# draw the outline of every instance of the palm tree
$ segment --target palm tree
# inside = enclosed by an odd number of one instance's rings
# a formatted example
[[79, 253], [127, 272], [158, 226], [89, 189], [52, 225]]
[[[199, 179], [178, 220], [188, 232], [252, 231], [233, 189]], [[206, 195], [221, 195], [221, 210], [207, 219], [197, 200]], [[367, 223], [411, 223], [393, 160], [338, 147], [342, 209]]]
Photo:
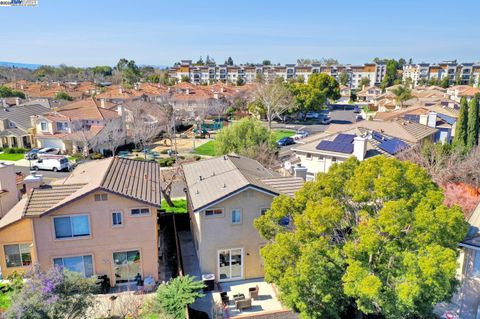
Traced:
[[403, 107], [403, 102], [412, 98], [411, 91], [407, 86], [401, 85], [392, 90], [392, 93], [396, 96], [396, 100], [397, 104], [399, 104], [402, 109]]

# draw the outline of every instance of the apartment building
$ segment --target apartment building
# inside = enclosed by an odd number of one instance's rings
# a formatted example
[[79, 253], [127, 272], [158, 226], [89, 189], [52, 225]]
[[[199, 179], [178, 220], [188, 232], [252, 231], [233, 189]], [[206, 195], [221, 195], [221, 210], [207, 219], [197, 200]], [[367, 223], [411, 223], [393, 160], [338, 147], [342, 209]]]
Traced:
[[446, 61], [438, 63], [424, 63], [405, 65], [403, 69], [403, 80], [411, 79], [413, 86], [417, 86], [420, 83], [435, 79], [441, 80], [448, 76], [451, 83], [456, 83], [466, 85], [473, 85], [477, 86], [479, 84], [480, 64], [474, 63], [459, 63], [455, 60], [452, 61]]
[[193, 65], [191, 60], [182, 60], [180, 64], [169, 69], [169, 77], [174, 78], [180, 81], [183, 79], [188, 78], [191, 83], [196, 84], [218, 82], [229, 82], [236, 83], [240, 81], [244, 83], [252, 83], [261, 75], [266, 81], [272, 81], [276, 78], [280, 78], [284, 80], [302, 78], [307, 82], [310, 75], [317, 73], [323, 73], [328, 74], [334, 77], [338, 80], [340, 74], [345, 73], [348, 75], [348, 88], [358, 88], [362, 78], [368, 78], [371, 85], [377, 85], [381, 83], [385, 75], [386, 69], [385, 63], [370, 63], [358, 66], [350, 65], [324, 65], [320, 64], [302, 65], [291, 64], [279, 65], [243, 65], [235, 66], [219, 65], [199, 66]]

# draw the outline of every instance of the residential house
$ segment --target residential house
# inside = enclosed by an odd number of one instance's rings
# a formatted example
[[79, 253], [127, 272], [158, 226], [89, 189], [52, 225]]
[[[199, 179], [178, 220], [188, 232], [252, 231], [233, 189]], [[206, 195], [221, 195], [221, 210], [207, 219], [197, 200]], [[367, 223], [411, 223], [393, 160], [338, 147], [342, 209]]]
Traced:
[[[259, 250], [266, 243], [253, 226], [254, 219], [262, 215], [270, 208], [273, 198], [281, 194], [291, 196], [303, 185], [304, 179], [300, 177], [283, 177], [274, 172], [267, 169], [255, 160], [235, 155], [225, 155], [225, 156], [204, 160], [183, 165], [187, 188], [187, 196], [191, 227], [194, 239], [194, 244], [199, 261], [201, 274], [212, 273], [218, 282], [262, 277], [264, 275], [262, 261]], [[301, 174], [305, 170], [301, 168], [297, 171]]]
[[451, 100], [453, 100], [459, 103], [464, 96], [469, 102], [475, 95], [480, 93], [480, 89], [467, 85], [457, 85], [451, 87], [447, 89], [447, 94]]
[[125, 122], [122, 109], [111, 103], [90, 98], [89, 99], [77, 101], [56, 109], [42, 115], [35, 116], [34, 121], [36, 129], [36, 137], [38, 147], [51, 147], [60, 149], [61, 152], [65, 153], [86, 152], [86, 149], [92, 149], [100, 151], [107, 149], [108, 140], [110, 134], [117, 134], [126, 135]]
[[413, 145], [429, 140], [433, 141], [437, 129], [409, 121], [401, 120], [387, 122], [373, 121], [364, 121], [349, 125], [340, 125], [336, 124], [332, 125], [323, 133], [317, 135], [313, 135], [303, 140], [304, 144], [293, 147], [292, 149], [301, 165], [307, 168], [307, 180], [314, 180], [318, 173], [326, 173], [333, 164], [343, 162], [353, 156], [361, 161], [376, 155], [396, 156]]
[[30, 148], [36, 144], [34, 125], [31, 118], [33, 116], [37, 116], [48, 112], [50, 109], [43, 104], [34, 102], [36, 103], [31, 103], [6, 107], [0, 107], [0, 147], [6, 148], [7, 147], [11, 147]]
[[18, 202], [21, 197], [22, 186], [23, 184], [23, 180], [21, 176], [15, 172], [15, 166], [12, 164], [5, 164], [0, 162], [0, 220], [4, 217], [11, 208]]
[[375, 86], [370, 86], [362, 88], [362, 90], [357, 93], [357, 99], [360, 101], [369, 103], [373, 101], [376, 97], [382, 93], [381, 89]]
[[134, 281], [138, 274], [144, 278], [148, 276], [158, 280], [159, 276], [158, 261], [158, 233], [157, 212], [161, 204], [160, 175], [160, 166], [156, 163], [111, 157], [111, 158], [81, 164], [66, 178], [33, 189], [0, 220], [0, 266], [4, 277], [14, 270], [24, 272], [32, 264], [38, 263], [43, 271], [56, 265], [78, 272], [87, 277], [95, 275], [108, 275], [112, 286], [127, 284]]

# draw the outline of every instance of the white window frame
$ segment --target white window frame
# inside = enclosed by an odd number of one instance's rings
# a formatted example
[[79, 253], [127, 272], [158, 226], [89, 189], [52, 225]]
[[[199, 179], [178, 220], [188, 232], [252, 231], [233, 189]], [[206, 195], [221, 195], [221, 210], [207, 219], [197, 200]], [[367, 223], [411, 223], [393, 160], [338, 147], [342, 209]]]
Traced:
[[[231, 211], [230, 217], [230, 221], [232, 225], [241, 225], [243, 222], [243, 209], [241, 208], [232, 208]], [[240, 214], [240, 220], [238, 222], [234, 222], [233, 218], [234, 214], [234, 212], [239, 212]]]
[[[73, 215], [63, 215], [53, 216], [52, 220], [53, 234], [54, 240], [58, 241], [69, 240], [73, 240], [91, 238], [92, 234], [91, 227], [90, 216], [87, 214], [77, 214]], [[55, 218], [65, 218], [63, 217], [68, 217], [70, 218], [70, 222], [72, 233], [72, 237], [58, 238], [57, 238], [55, 226]], [[73, 236], [73, 232], [72, 217], [79, 217], [82, 216], [86, 216], [88, 221], [89, 230], [89, 234], [88, 235], [80, 236]]]
[[[119, 210], [115, 210], [111, 212], [111, 219], [112, 227], [116, 228], [125, 226], [124, 225], [124, 219], [123, 212]], [[119, 224], [115, 224], [113, 218], [114, 214], [118, 214], [120, 215], [120, 219], [121, 223]]]
[[[150, 208], [146, 207], [133, 207], [135, 208], [130, 208], [130, 216], [135, 217], [137, 217], [150, 216], [151, 214]], [[133, 210], [139, 210], [139, 213], [137, 214], [133, 214]], [[142, 210], [148, 210], [148, 213], [142, 213]]]
[[[40, 128], [42, 132], [48, 132], [48, 122], [46, 121], [41, 121], [40, 124]], [[43, 125], [45, 125], [45, 129], [44, 130]]]
[[308, 159], [310, 162], [313, 158], [313, 155], [310, 153], [306, 153], [305, 157], [307, 161]]
[[[26, 242], [22, 243], [17, 243], [7, 244], [3, 245], [3, 250], [6, 268], [16, 268], [29, 267], [33, 264], [32, 253], [32, 243], [29, 243]], [[8, 266], [7, 262], [7, 258], [6, 247], [9, 246], [18, 246], [18, 249], [20, 257], [20, 261], [21, 265], [19, 266]], [[30, 263], [30, 265], [24, 265], [23, 263], [21, 246], [23, 245], [29, 245]]]
[[[225, 208], [209, 208], [204, 211], [204, 214], [206, 218], [215, 218], [224, 217], [225, 214], [224, 209]], [[211, 215], [207, 215], [208, 210], [209, 211], [221, 211], [221, 213], [220, 214], [214, 213]]]

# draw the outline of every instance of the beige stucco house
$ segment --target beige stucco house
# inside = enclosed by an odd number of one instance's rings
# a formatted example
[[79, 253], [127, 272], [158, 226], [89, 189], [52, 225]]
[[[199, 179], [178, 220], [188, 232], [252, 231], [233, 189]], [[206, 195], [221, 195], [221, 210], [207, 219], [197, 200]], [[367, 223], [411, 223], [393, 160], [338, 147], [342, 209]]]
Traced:
[[[130, 160], [114, 157], [79, 165], [69, 177], [32, 190], [0, 222], [0, 245], [2, 249], [0, 265], [4, 277], [14, 270], [24, 271], [32, 264], [37, 263], [45, 270], [55, 265], [79, 272], [86, 276], [107, 275], [110, 279], [112, 286], [132, 282], [139, 273], [143, 278], [150, 276], [158, 281], [158, 235], [157, 210], [161, 205], [160, 184], [160, 169], [157, 163]], [[22, 238], [14, 235], [21, 232]]]
[[199, 260], [201, 274], [214, 274], [218, 282], [262, 277], [264, 273], [259, 250], [266, 243], [253, 226], [254, 219], [260, 216], [269, 208], [274, 197], [284, 193], [292, 197], [294, 192], [302, 187], [304, 180], [299, 177], [283, 177], [265, 168], [255, 160], [243, 157], [231, 155], [219, 157], [183, 165], [186, 180], [190, 219], [196, 252]]

